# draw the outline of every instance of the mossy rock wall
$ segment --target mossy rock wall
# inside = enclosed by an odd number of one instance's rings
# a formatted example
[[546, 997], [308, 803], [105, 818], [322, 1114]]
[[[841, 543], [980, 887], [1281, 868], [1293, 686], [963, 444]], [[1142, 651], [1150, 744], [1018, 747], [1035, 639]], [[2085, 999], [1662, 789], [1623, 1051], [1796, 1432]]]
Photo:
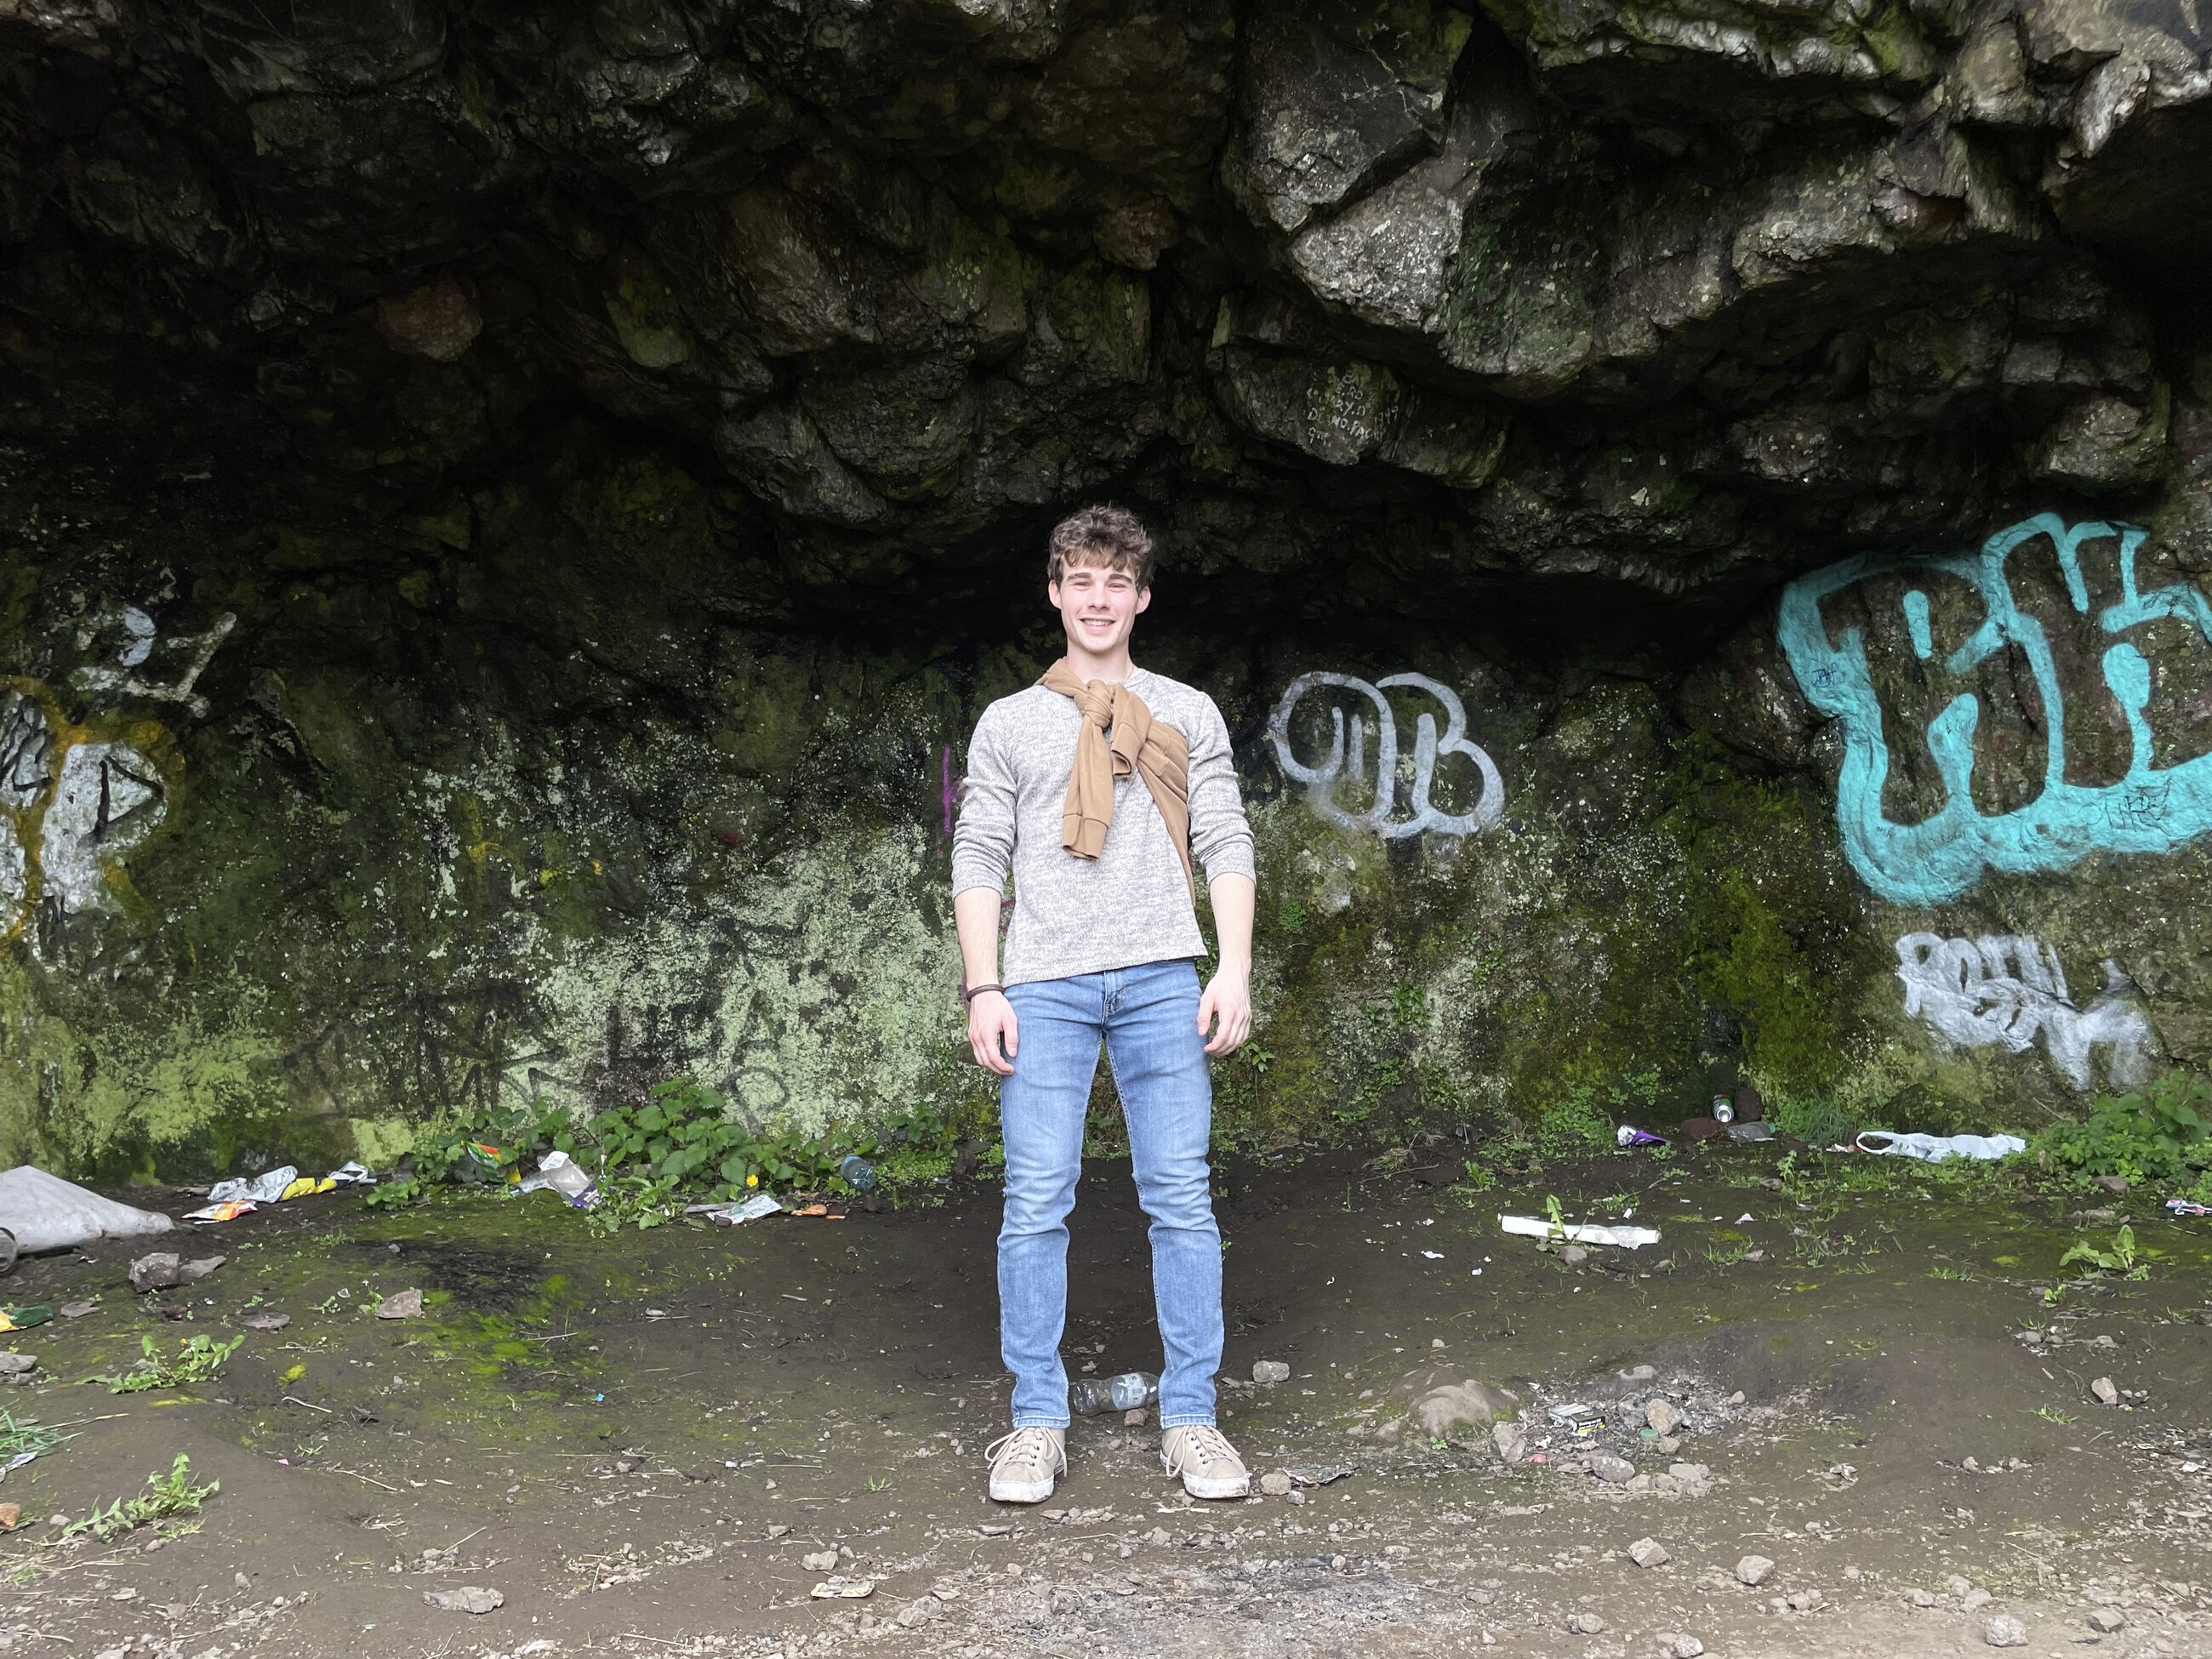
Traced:
[[[0, 9], [0, 1154], [97, 1174], [207, 1175], [270, 1157], [391, 1158], [438, 1115], [504, 1100], [612, 1101], [686, 1071], [791, 1127], [991, 1103], [961, 1058], [946, 890], [949, 797], [976, 713], [1055, 654], [1039, 598], [1042, 540], [1059, 513], [1110, 495], [1145, 513], [1168, 556], [1139, 654], [1221, 702], [1261, 836], [1260, 1027], [1219, 1075], [1224, 1132], [1252, 1143], [1536, 1122], [1591, 1105], [1664, 1123], [1747, 1079], [1813, 1126], [2023, 1127], [2212, 1045], [2212, 963], [2195, 941], [2212, 842], [2212, 312], [2211, 39], [2194, 8], [2123, 0], [1795, 8], [1430, 0], [547, 0], [544, 4], [179, 8], [118, 3]], [[1320, 787], [1333, 710], [1363, 738]]]
[[[411, 548], [314, 550], [264, 525], [228, 525], [185, 483], [115, 507], [112, 477], [50, 473], [11, 494], [9, 537], [23, 559], [6, 616], [17, 901], [0, 982], [0, 1129], [6, 1157], [105, 1175], [204, 1175], [270, 1157], [390, 1158], [439, 1113], [501, 1101], [611, 1102], [685, 1072], [720, 1087], [750, 1119], [810, 1130], [928, 1108], [973, 1116], [990, 1094], [964, 1056], [946, 878], [965, 736], [983, 704], [1033, 678], [1054, 647], [1033, 547], [1005, 558], [1008, 622], [994, 640], [748, 625], [738, 612], [746, 581], [710, 487], [663, 459], [576, 438], [531, 482], [488, 485]], [[2079, 1106], [2094, 1088], [2203, 1053], [2209, 986], [2185, 923], [2212, 849], [2184, 831], [2161, 853], [2097, 850], [2047, 871], [1985, 872], [1941, 902], [1898, 902], [1856, 868], [1838, 819], [1847, 726], [1810, 704], [1778, 638], [1779, 593], [1686, 672], [1644, 676], [1498, 660], [1433, 629], [1339, 641], [1304, 623], [1262, 635], [1218, 624], [1236, 579], [1169, 566], [1140, 641], [1144, 660], [1208, 688], [1229, 717], [1259, 848], [1258, 1024], [1250, 1047], [1218, 1068], [1223, 1135], [1253, 1146], [1538, 1121], [1566, 1102], [1664, 1125], [1747, 1080], [1783, 1103], [1915, 1127], [2029, 1124]], [[1826, 637], [1859, 627], [1897, 745], [1887, 810], [1910, 823], [1942, 803], [1923, 729], [1957, 678], [1914, 657], [1900, 592], [1943, 579], [1911, 562], [1824, 599]], [[2094, 627], [2054, 658], [2086, 706], [2067, 775], [2109, 786], [2130, 768], [2126, 713], [2103, 698]], [[2212, 646], [2169, 614], [2150, 633], [2160, 744], [2194, 742]], [[2034, 710], [2003, 658], [1973, 671], [1992, 720], [1977, 740], [2021, 799]], [[2180, 519], [2143, 539], [2136, 586], [2191, 592]], [[1361, 720], [1365, 775], [1320, 776], [1334, 712]], [[2048, 536], [2021, 604], [2074, 617]], [[1956, 576], [1930, 629], [1954, 641], [1979, 624]], [[2116, 537], [2081, 542], [2088, 579], [2118, 592]], [[1382, 708], [1394, 721], [1397, 775], [1376, 795]], [[1422, 720], [1443, 740], [1432, 767], [1418, 764]]]

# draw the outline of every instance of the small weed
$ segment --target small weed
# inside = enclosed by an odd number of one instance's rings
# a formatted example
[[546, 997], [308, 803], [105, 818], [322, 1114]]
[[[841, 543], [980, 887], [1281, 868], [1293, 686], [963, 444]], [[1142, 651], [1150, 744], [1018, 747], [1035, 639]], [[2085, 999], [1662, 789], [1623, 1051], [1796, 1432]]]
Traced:
[[2055, 1407], [2045, 1405], [2036, 1408], [2035, 1415], [2046, 1421], [2061, 1425], [2071, 1425], [2075, 1419], [2074, 1415]]
[[865, 1483], [866, 1491], [872, 1493], [878, 1493], [887, 1489], [891, 1483], [888, 1476], [868, 1476]]
[[51, 1450], [66, 1437], [41, 1425], [34, 1419], [17, 1419], [9, 1412], [0, 1410], [0, 1460], [8, 1460], [26, 1453], [40, 1454]]
[[1969, 1270], [1942, 1266], [1937, 1266], [1930, 1269], [1929, 1277], [1939, 1279], [1971, 1283], [1975, 1275]]
[[95, 1508], [92, 1514], [69, 1525], [58, 1537], [63, 1540], [88, 1534], [102, 1542], [110, 1542], [139, 1526], [199, 1512], [205, 1499], [219, 1492], [219, 1480], [196, 1488], [191, 1483], [188, 1455], [179, 1453], [168, 1475], [149, 1474], [145, 1492], [129, 1499], [118, 1499], [104, 1511]]
[[143, 1356], [137, 1365], [125, 1373], [91, 1377], [88, 1381], [106, 1383], [112, 1394], [129, 1394], [165, 1388], [176, 1388], [214, 1379], [246, 1338], [241, 1335], [227, 1343], [215, 1341], [202, 1334], [179, 1340], [179, 1352], [166, 1356], [151, 1335], [142, 1337]]
[[2102, 1273], [2118, 1274], [2135, 1282], [2148, 1277], [2148, 1265], [2138, 1261], [2132, 1227], [2124, 1224], [2119, 1227], [2109, 1251], [2082, 1239], [2072, 1245], [2060, 1259], [2061, 1268], [2084, 1261]]

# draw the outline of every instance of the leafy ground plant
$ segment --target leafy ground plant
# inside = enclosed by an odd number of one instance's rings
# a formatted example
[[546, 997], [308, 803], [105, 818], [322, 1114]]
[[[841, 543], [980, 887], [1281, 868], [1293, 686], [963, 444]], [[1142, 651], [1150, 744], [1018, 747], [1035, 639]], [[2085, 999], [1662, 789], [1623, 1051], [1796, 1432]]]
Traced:
[[165, 1353], [152, 1335], [142, 1337], [143, 1355], [138, 1364], [129, 1371], [88, 1379], [107, 1384], [112, 1394], [134, 1393], [164, 1388], [173, 1388], [212, 1380], [246, 1339], [241, 1335], [227, 1343], [216, 1341], [201, 1334], [181, 1340], [175, 1354]]
[[59, 1536], [64, 1540], [85, 1534], [106, 1543], [143, 1525], [198, 1513], [205, 1499], [219, 1492], [219, 1480], [198, 1487], [192, 1485], [188, 1455], [179, 1453], [167, 1475], [149, 1474], [144, 1492], [134, 1498], [117, 1500], [104, 1510], [95, 1508], [91, 1515], [70, 1524]]
[[2121, 1275], [2132, 1281], [2148, 1278], [2148, 1264], [2138, 1261], [2132, 1227], [2124, 1224], [2118, 1228], [2111, 1249], [2106, 1249], [2086, 1240], [2077, 1241], [2060, 1259], [2061, 1268], [2084, 1261], [2100, 1272]]
[[2136, 1185], [2148, 1182], [2183, 1187], [2211, 1184], [2205, 1174], [2212, 1166], [2212, 1081], [2177, 1069], [2142, 1090], [2118, 1096], [2100, 1096], [2087, 1121], [2055, 1124], [2037, 1137], [2035, 1151], [2042, 1163], [2081, 1177], [2118, 1176]]
[[56, 1431], [41, 1425], [36, 1419], [18, 1419], [10, 1412], [0, 1410], [0, 1462], [9, 1461], [26, 1453], [38, 1455], [51, 1450], [66, 1438]]
[[600, 1197], [588, 1220], [593, 1231], [606, 1234], [626, 1225], [652, 1227], [678, 1218], [686, 1200], [720, 1201], [768, 1192], [848, 1190], [838, 1167], [850, 1154], [877, 1161], [880, 1187], [895, 1198], [945, 1179], [956, 1135], [943, 1118], [929, 1111], [909, 1112], [872, 1132], [833, 1130], [822, 1137], [750, 1126], [721, 1092], [686, 1077], [656, 1085], [641, 1103], [616, 1107], [580, 1121], [543, 1100], [520, 1111], [474, 1111], [450, 1119], [416, 1149], [411, 1175], [380, 1184], [367, 1197], [373, 1207], [395, 1207], [414, 1203], [446, 1182], [506, 1188], [547, 1152], [560, 1151], [597, 1177]]

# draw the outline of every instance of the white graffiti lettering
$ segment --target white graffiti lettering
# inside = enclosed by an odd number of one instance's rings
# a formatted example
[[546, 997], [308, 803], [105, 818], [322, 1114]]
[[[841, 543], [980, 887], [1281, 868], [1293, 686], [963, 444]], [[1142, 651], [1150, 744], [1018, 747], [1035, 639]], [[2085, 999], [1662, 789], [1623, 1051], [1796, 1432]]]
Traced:
[[2125, 975], [2109, 959], [2104, 964], [2107, 988], [2085, 1009], [2074, 1004], [2057, 951], [2031, 936], [1985, 936], [1974, 940], [1916, 932], [1895, 942], [1908, 1016], [1917, 1016], [1936, 1035], [1961, 1048], [2001, 1046], [2013, 1053], [2025, 1052], [2040, 1035], [2052, 1064], [2077, 1091], [2090, 1087], [2092, 1049], [2106, 1046], [2106, 1071], [2112, 1084], [2130, 1087], [2148, 1077], [2153, 1032]]
[[[1298, 677], [1287, 687], [1267, 728], [1285, 775], [1305, 786], [1309, 806], [1324, 820], [1346, 830], [1368, 830], [1389, 841], [1430, 831], [1464, 837], [1496, 822], [1502, 813], [1504, 792], [1500, 772], [1487, 754], [1468, 738], [1464, 708], [1451, 689], [1424, 675], [1401, 672], [1373, 683], [1334, 672], [1313, 672]], [[1340, 786], [1348, 774], [1357, 785], [1365, 785], [1369, 713], [1355, 708], [1350, 717], [1348, 739], [1345, 709], [1331, 707], [1332, 740], [1328, 756], [1317, 766], [1306, 766], [1295, 755], [1290, 732], [1291, 715], [1302, 699], [1317, 687], [1333, 687], [1357, 693], [1372, 705], [1376, 753], [1372, 803], [1361, 812], [1348, 809], [1339, 799]], [[1446, 755], [1461, 755], [1472, 763], [1480, 780], [1480, 792], [1470, 811], [1445, 813], [1430, 800], [1438, 759]], [[1434, 715], [1424, 710], [1418, 717], [1410, 772], [1401, 775], [1396, 718], [1384, 691], [1398, 686], [1428, 693], [1441, 705], [1445, 717], [1441, 735]], [[1411, 817], [1395, 817], [1401, 783], [1407, 788]]]
[[[224, 612], [205, 633], [159, 638], [154, 620], [137, 606], [125, 606], [121, 611], [98, 616], [78, 630], [78, 648], [88, 648], [104, 632], [118, 641], [113, 655], [116, 666], [82, 666], [72, 676], [73, 684], [85, 689], [185, 705], [195, 716], [204, 717], [210, 708], [206, 699], [194, 691], [193, 686], [236, 623], [234, 615]], [[178, 665], [173, 680], [165, 683], [137, 672], [158, 650]]]

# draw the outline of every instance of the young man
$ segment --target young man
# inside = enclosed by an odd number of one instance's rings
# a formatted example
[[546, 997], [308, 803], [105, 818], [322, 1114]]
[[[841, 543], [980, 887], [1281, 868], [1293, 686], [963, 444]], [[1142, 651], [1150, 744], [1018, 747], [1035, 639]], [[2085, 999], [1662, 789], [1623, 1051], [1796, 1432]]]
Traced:
[[[1249, 1490], [1247, 1468], [1215, 1425], [1214, 1379], [1223, 1348], [1220, 1239], [1210, 1202], [1210, 1056], [1231, 1053], [1250, 1031], [1250, 946], [1255, 896], [1252, 848], [1221, 714], [1203, 692], [1133, 666], [1129, 645], [1134, 618], [1149, 606], [1153, 545], [1132, 514], [1106, 506], [1079, 511], [1055, 527], [1048, 546], [1048, 594], [1066, 632], [1066, 653], [1036, 685], [989, 705], [975, 729], [953, 854], [954, 901], [975, 1059], [1000, 1078], [1006, 1194], [999, 1254], [1003, 1361], [1015, 1376], [1012, 1432], [987, 1450], [993, 1499], [1041, 1503], [1065, 1468], [1069, 1387], [1059, 1352], [1066, 1311], [1067, 1224], [1079, 1176], [1086, 1108], [1103, 1038], [1127, 1122], [1140, 1203], [1149, 1216], [1157, 1314], [1165, 1358], [1158, 1401], [1164, 1467], [1199, 1498], [1242, 1498]], [[1194, 960], [1206, 950], [1194, 913], [1194, 854], [1206, 875], [1218, 939], [1218, 969], [1201, 996]], [[1002, 891], [1010, 858], [1017, 887], [1002, 971], [997, 963]]]

